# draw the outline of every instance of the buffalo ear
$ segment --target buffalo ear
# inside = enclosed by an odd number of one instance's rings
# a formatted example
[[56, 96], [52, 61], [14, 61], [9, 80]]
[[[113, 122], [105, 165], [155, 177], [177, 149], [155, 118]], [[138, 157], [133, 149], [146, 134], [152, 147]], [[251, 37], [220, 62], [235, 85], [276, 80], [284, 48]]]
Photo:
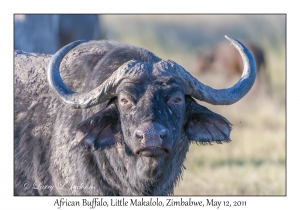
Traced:
[[102, 130], [98, 135], [98, 137], [94, 143], [94, 148], [95, 150], [100, 149], [114, 145], [120, 138], [121, 129], [121, 125], [120, 122], [116, 121], [113, 122], [109, 124], [104, 128]]
[[79, 145], [83, 145], [86, 147], [94, 149], [92, 150], [103, 149], [109, 147], [115, 144], [117, 139], [120, 134], [121, 130], [120, 122], [118, 121], [118, 117], [117, 110], [115, 104], [111, 104], [111, 105], [107, 107], [103, 110], [97, 113], [91, 117], [79, 124], [76, 129], [76, 135], [74, 140], [71, 144], [75, 147]]
[[192, 99], [190, 99], [191, 101], [187, 108], [187, 122], [185, 125], [185, 132], [187, 136], [191, 141], [195, 141], [198, 143], [206, 144], [215, 142], [217, 143], [228, 142], [230, 141], [231, 123], [227, 119], [222, 116], [211, 111], [205, 107], [198, 104]]

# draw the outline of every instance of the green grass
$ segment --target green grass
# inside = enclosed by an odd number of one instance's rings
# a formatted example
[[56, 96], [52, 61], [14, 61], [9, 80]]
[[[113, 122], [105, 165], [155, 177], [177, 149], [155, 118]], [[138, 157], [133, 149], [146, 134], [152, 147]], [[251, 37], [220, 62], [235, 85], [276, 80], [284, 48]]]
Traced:
[[223, 40], [225, 34], [241, 40], [250, 40], [260, 45], [265, 50], [267, 63], [266, 69], [270, 78], [268, 83], [264, 77], [256, 82], [251, 91], [240, 101], [230, 106], [213, 106], [207, 103], [199, 102], [203, 105], [227, 118], [234, 126], [230, 137], [232, 141], [221, 145], [217, 144], [210, 146], [198, 146], [194, 144], [190, 147], [185, 163], [186, 170], [181, 181], [175, 190], [175, 195], [285, 195], [286, 191], [286, 105], [286, 99], [285, 38], [285, 15], [224, 15], [220, 16], [206, 15], [187, 16], [182, 15], [164, 16], [121, 16], [103, 15], [102, 19], [106, 30], [107, 38], [146, 48], [162, 58], [174, 60], [190, 72], [202, 82], [215, 88], [222, 88], [229, 87], [237, 81], [239, 77], [226, 78], [222, 75], [214, 74], [199, 75], [193, 65], [196, 52], [205, 50]]

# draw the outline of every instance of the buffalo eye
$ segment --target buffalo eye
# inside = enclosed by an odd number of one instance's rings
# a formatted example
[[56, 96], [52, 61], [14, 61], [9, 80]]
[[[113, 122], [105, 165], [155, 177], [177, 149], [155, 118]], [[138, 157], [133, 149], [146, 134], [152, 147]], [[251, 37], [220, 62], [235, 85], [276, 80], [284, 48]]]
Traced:
[[128, 100], [124, 98], [122, 98], [121, 101], [122, 104], [126, 105], [128, 102]]
[[171, 100], [173, 101], [171, 102], [175, 103], [179, 103], [183, 100], [180, 98], [175, 98]]
[[168, 101], [168, 102], [171, 106], [171, 104], [177, 105], [175, 104], [179, 104], [183, 102], [183, 99], [180, 95], [179, 97], [176, 93], [176, 96], [171, 97]]

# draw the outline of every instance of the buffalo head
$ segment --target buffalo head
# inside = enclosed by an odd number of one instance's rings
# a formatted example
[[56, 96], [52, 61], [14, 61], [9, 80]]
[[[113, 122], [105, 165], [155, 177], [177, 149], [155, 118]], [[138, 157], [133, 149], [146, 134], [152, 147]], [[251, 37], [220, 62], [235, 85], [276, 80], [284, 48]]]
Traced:
[[[87, 93], [78, 93], [71, 90], [64, 84], [60, 76], [59, 67], [64, 56], [72, 49], [83, 41], [78, 41], [65, 46], [53, 56], [48, 68], [47, 76], [50, 86], [64, 103], [76, 109], [85, 109], [107, 101], [106, 107], [78, 125], [75, 139], [72, 143], [76, 146], [82, 143], [91, 147], [100, 166], [102, 160], [98, 152], [111, 147], [115, 148], [115, 154], [107, 155], [111, 158], [116, 158], [123, 163], [125, 169], [133, 171], [131, 179], [155, 181], [159, 179], [172, 180], [172, 186], [182, 171], [182, 164], [190, 142], [195, 141], [204, 144], [214, 142], [230, 141], [229, 137], [231, 128], [230, 123], [223, 117], [196, 103], [193, 98], [216, 105], [230, 105], [241, 99], [251, 88], [256, 78], [256, 68], [254, 59], [249, 50], [239, 41], [226, 37], [238, 50], [243, 60], [244, 70], [240, 79], [232, 88], [222, 89], [214, 89], [201, 83], [178, 64], [170, 60], [161, 60], [157, 62], [144, 62], [137, 60], [131, 60], [121, 65], [104, 83]], [[172, 191], [170, 186], [165, 192]], [[122, 170], [116, 167], [115, 171]]]

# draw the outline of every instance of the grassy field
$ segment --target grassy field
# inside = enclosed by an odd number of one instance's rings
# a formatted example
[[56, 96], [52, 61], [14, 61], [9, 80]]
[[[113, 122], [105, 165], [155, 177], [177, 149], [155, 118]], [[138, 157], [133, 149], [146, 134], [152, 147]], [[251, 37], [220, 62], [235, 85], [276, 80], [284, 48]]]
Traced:
[[186, 170], [181, 181], [175, 190], [175, 195], [286, 195], [286, 92], [285, 37], [285, 15], [224, 15], [220, 16], [214, 15], [181, 15], [123, 16], [105, 15], [101, 16], [107, 38], [146, 48], [162, 58], [174, 60], [190, 72], [202, 82], [215, 88], [229, 87], [237, 81], [238, 77], [228, 79], [221, 75], [213, 74], [199, 75], [193, 67], [193, 60], [197, 52], [205, 50], [223, 40], [225, 34], [241, 40], [249, 40], [261, 46], [265, 51], [267, 59], [267, 70], [270, 76], [270, 82], [266, 83], [264, 78], [257, 82], [249, 94], [236, 104], [229, 106], [214, 106], [201, 102], [205, 106], [227, 118], [233, 125], [231, 136], [232, 142], [220, 145], [204, 146], [191, 145], [185, 162]]

